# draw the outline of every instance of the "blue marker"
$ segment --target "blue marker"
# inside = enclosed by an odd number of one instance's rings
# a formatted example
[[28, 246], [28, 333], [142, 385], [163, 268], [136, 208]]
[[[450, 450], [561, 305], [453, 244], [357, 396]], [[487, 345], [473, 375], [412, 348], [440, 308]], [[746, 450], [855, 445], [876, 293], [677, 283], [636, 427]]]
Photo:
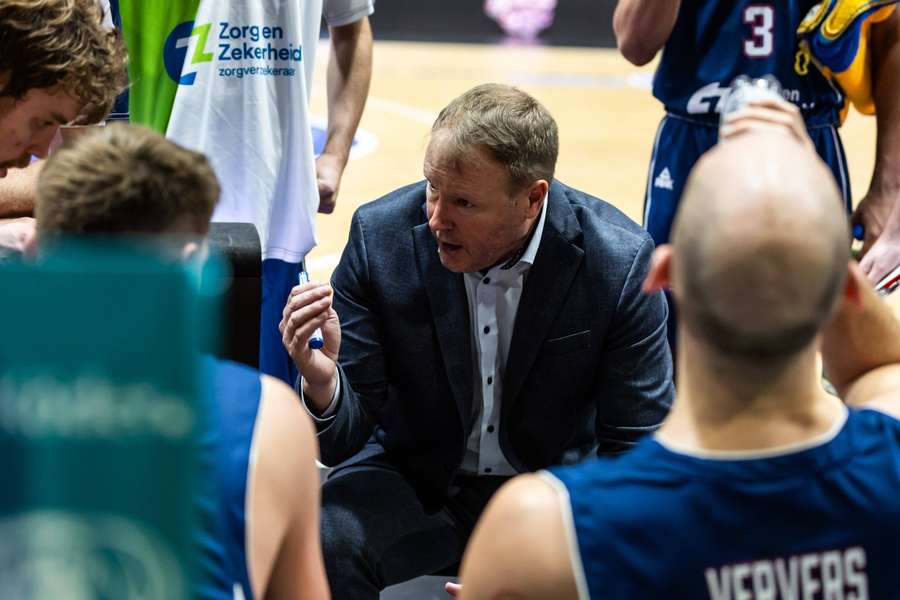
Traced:
[[859, 223], [855, 223], [852, 228], [852, 234], [853, 238], [859, 241], [863, 241], [865, 236], [865, 229], [863, 225]]
[[[320, 328], [316, 328], [311, 337], [309, 338], [308, 345], [310, 349], [321, 349], [324, 345], [324, 339]], [[299, 284], [303, 285], [309, 282], [309, 276], [305, 270], [301, 270], [298, 275]]]

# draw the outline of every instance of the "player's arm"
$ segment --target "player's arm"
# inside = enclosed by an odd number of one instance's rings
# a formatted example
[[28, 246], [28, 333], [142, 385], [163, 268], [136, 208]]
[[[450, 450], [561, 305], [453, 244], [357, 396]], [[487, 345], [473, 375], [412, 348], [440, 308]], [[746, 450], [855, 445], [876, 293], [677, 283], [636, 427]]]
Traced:
[[872, 80], [877, 122], [876, 160], [869, 189], [856, 211], [853, 221], [862, 223], [866, 229], [861, 266], [872, 282], [878, 282], [900, 263], [900, 10], [896, 10], [887, 20], [871, 25]]
[[317, 449], [313, 426], [293, 390], [281, 381], [268, 376], [262, 376], [262, 396], [254, 434], [255, 461], [248, 484], [248, 497], [249, 514], [247, 520], [248, 562], [255, 596], [259, 598], [326, 599], [330, 598], [321, 551], [319, 531], [319, 477], [316, 465]]
[[460, 596], [464, 600], [577, 600], [579, 596], [572, 564], [566, 525], [563, 518], [563, 501], [550, 484], [537, 475], [525, 475], [516, 478], [505, 485], [489, 503], [477, 525], [464, 555], [461, 571], [462, 590]]
[[[33, 214], [36, 195], [37, 180], [46, 160], [36, 160], [23, 169], [10, 169], [6, 177], [0, 178], [0, 219], [29, 216]], [[60, 128], [50, 145], [51, 152], [64, 143], [74, 139], [89, 130], [89, 126], [75, 128]]]
[[349, 157], [353, 139], [363, 112], [371, 80], [373, 39], [368, 17], [364, 17], [352, 23], [329, 28], [331, 40], [331, 52], [327, 72], [328, 119], [326, 142], [322, 153], [316, 161], [320, 198], [319, 212], [330, 213], [335, 209], [341, 177]]
[[843, 298], [835, 316], [825, 330], [822, 345], [822, 351], [825, 368], [829, 378], [847, 404], [851, 406], [876, 408], [900, 418], [900, 328], [900, 324], [887, 303], [874, 292], [858, 265], [851, 263]]
[[680, 0], [619, 0], [613, 16], [613, 26], [619, 50], [628, 61], [639, 66], [650, 62], [667, 41], [674, 27], [680, 6]]
[[32, 215], [34, 208], [35, 193], [37, 177], [45, 161], [36, 161], [23, 169], [10, 169], [6, 177], [0, 179], [0, 218], [12, 218]]
[[0, 219], [0, 258], [10, 254], [17, 255], [25, 252], [35, 233], [35, 220], [30, 217], [21, 217], [13, 219]]

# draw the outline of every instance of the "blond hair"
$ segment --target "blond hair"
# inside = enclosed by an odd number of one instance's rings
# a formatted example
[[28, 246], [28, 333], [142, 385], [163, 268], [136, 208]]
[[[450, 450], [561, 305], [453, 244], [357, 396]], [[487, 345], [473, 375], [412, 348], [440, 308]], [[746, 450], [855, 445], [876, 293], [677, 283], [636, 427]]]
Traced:
[[55, 153], [49, 158], [38, 179], [35, 209], [38, 232], [45, 238], [47, 234], [72, 233], [118, 234], [123, 233], [185, 233], [205, 235], [220, 191], [217, 179], [205, 156], [181, 147], [151, 129], [136, 125], [114, 124], [87, 133]]
[[484, 147], [492, 157], [508, 169], [511, 191], [518, 191], [540, 179], [552, 182], [559, 146], [557, 124], [546, 108], [531, 96], [515, 87], [493, 83], [476, 86], [455, 99], [441, 111], [432, 128], [432, 133], [442, 130], [449, 132], [450, 148], [453, 159], [459, 161], [473, 147]]
[[103, 16], [98, 0], [0, 0], [0, 96], [20, 100], [32, 89], [58, 88], [80, 100], [84, 104], [79, 123], [94, 123], [103, 119], [109, 112], [116, 97], [127, 85], [126, 52], [118, 32], [103, 25]]

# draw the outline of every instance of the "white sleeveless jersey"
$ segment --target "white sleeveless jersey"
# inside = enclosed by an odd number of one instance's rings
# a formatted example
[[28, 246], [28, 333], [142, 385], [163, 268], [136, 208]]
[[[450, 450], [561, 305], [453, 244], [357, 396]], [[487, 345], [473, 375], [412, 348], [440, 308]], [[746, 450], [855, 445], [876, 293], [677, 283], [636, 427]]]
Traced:
[[203, 71], [190, 85], [179, 85], [167, 131], [168, 138], [209, 156], [222, 187], [222, 194], [212, 220], [220, 222], [250, 222], [256, 225], [262, 244], [263, 257], [298, 263], [316, 243], [314, 220], [319, 202], [308, 104], [322, 16], [331, 27], [352, 23], [373, 12], [373, 0], [201, 0], [188, 44], [183, 77], [190, 76], [190, 70]]

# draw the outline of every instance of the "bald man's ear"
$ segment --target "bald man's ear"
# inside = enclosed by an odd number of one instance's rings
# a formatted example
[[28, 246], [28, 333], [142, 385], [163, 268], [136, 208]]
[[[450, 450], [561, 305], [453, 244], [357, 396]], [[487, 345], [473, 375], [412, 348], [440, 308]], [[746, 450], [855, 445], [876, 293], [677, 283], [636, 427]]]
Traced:
[[848, 272], [841, 295], [842, 302], [857, 307], [861, 307], [863, 302], [862, 295], [862, 286], [871, 287], [871, 284], [856, 261], [851, 260], [848, 264]]
[[650, 268], [646, 277], [643, 283], [642, 290], [646, 293], [654, 293], [671, 288], [671, 274], [672, 246], [669, 244], [663, 244], [656, 248], [652, 255]]

